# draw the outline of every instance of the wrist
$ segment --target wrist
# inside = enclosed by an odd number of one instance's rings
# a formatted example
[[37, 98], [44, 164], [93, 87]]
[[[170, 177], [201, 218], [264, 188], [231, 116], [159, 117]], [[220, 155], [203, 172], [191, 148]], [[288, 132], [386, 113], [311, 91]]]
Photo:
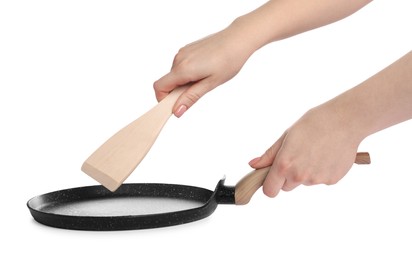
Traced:
[[362, 102], [357, 102], [357, 97], [352, 97], [350, 91], [344, 93], [333, 99], [321, 105], [319, 109], [325, 110], [332, 123], [330, 124], [334, 126], [333, 130], [344, 135], [350, 140], [354, 140], [359, 144], [364, 139], [372, 133], [370, 128], [368, 112], [363, 108]]
[[264, 29], [265, 24], [259, 24], [258, 20], [250, 14], [246, 14], [237, 18], [232, 22], [228, 28], [237, 39], [237, 43], [241, 43], [240, 45], [251, 55], [256, 51], [265, 45], [271, 42], [269, 35]]

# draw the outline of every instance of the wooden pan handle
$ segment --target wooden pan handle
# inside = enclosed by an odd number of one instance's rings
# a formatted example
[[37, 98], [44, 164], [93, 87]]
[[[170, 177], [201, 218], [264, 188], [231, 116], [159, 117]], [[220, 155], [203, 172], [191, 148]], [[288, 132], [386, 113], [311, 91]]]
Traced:
[[359, 164], [370, 164], [371, 162], [370, 156], [368, 152], [358, 152], [356, 156], [355, 161], [354, 163]]
[[[244, 205], [248, 203], [254, 194], [263, 184], [264, 180], [265, 180], [270, 168], [270, 166], [264, 168], [258, 169], [251, 172], [245, 176], [236, 184], [235, 191], [235, 205]], [[357, 153], [354, 163], [359, 164], [370, 164], [371, 162], [370, 158], [369, 153], [365, 152]]]

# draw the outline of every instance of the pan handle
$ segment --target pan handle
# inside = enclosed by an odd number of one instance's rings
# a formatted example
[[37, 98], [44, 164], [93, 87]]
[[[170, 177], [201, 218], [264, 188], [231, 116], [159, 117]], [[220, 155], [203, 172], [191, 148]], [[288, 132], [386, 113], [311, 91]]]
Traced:
[[[264, 180], [265, 180], [271, 166], [269, 166], [264, 168], [258, 169], [251, 172], [245, 176], [236, 184], [235, 191], [235, 205], [244, 205], [248, 203], [254, 194], [263, 184]], [[371, 160], [370, 159], [369, 153], [365, 152], [361, 152], [356, 154], [355, 164], [370, 164]]]

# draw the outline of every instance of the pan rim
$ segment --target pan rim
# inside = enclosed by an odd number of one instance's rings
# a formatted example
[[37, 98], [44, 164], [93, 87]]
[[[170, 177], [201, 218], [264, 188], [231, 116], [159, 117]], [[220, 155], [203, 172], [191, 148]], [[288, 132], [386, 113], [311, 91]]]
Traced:
[[[66, 229], [81, 230], [95, 230], [100, 231], [123, 230], [140, 229], [153, 228], [177, 225], [191, 222], [205, 218], [214, 212], [217, 205], [215, 197], [216, 191], [214, 192], [208, 189], [190, 185], [159, 183], [125, 183], [119, 188], [119, 192], [110, 192], [101, 185], [96, 185], [79, 187], [57, 190], [32, 197], [26, 204], [29, 209], [31, 214], [36, 221], [42, 224], [49, 226]], [[164, 194], [157, 196], [144, 195], [141, 197], [153, 197], [177, 199], [192, 200], [203, 204], [199, 206], [187, 209], [161, 213], [153, 213], [140, 215], [136, 214], [113, 216], [107, 216], [69, 215], [43, 211], [46, 206], [50, 206], [47, 201], [48, 197], [65, 193], [75, 193], [81, 191], [105, 190], [101, 196], [93, 197], [79, 198], [79, 201], [87, 201], [92, 199], [109, 198], [130, 197], [126, 190], [138, 187], [147, 187], [155, 189], [159, 187], [182, 190], [188, 190], [196, 196], [204, 196], [201, 198], [193, 198], [188, 196], [182, 192], [173, 194], [173, 198]], [[189, 216], [194, 212], [202, 212], [192, 218], [182, 217], [179, 221], [179, 216]], [[56, 204], [68, 202], [71, 199], [63, 199], [51, 202]], [[89, 226], [76, 226], [76, 222], [85, 222], [92, 224]], [[157, 223], [158, 220], [167, 219], [167, 223]], [[123, 222], [130, 223], [125, 226], [118, 224]], [[149, 222], [140, 226], [139, 222]], [[102, 227], [97, 223], [106, 223]], [[46, 199], [46, 203], [41, 201]], [[67, 225], [64, 223], [73, 223]]]

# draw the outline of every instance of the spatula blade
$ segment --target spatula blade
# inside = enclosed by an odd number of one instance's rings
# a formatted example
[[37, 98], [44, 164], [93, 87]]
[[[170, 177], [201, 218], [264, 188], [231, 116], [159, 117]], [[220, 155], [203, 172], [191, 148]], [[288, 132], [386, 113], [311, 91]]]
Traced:
[[154, 107], [143, 115], [119, 131], [98, 148], [82, 165], [81, 170], [96, 180], [111, 191], [115, 191], [135, 169], [149, 151], [166, 123], [172, 114], [172, 108], [177, 99], [186, 88], [182, 87], [175, 90]]

